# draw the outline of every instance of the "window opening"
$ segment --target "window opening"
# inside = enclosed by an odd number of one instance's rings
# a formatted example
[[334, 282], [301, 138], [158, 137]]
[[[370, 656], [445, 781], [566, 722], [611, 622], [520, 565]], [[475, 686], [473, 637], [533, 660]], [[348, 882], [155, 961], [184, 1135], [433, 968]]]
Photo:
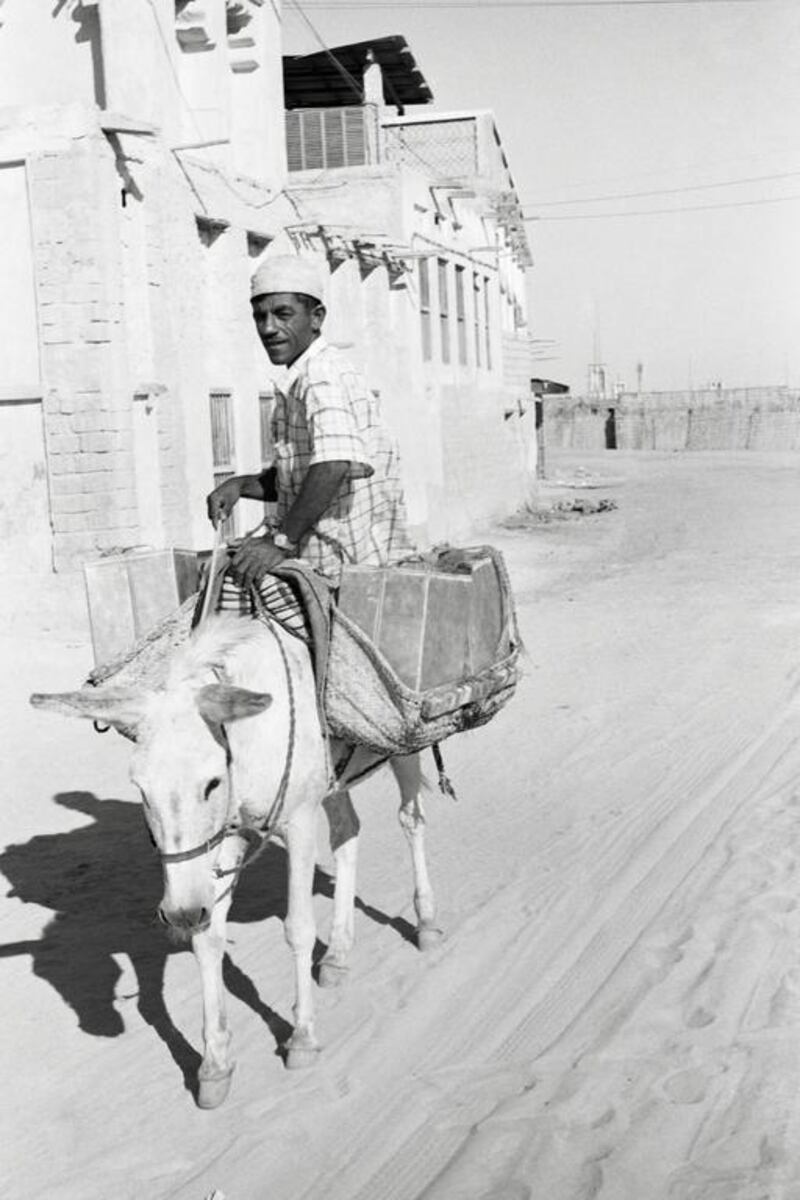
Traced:
[[432, 340], [430, 294], [430, 284], [429, 261], [422, 257], [419, 261], [419, 283], [422, 355], [424, 361], [430, 361], [432, 357]]
[[[213, 475], [215, 488], [235, 474], [235, 459], [233, 425], [232, 394], [227, 391], [215, 391], [210, 393], [210, 413]], [[225, 537], [236, 536], [236, 515], [235, 511], [223, 522], [222, 531]]]
[[482, 364], [481, 329], [481, 276], [476, 272], [473, 276], [473, 310], [476, 364], [479, 368]]
[[485, 277], [483, 283], [484, 315], [485, 349], [486, 365], [487, 371], [492, 369], [491, 337], [490, 316], [490, 281], [488, 277]]
[[465, 298], [465, 267], [456, 265], [455, 271], [456, 293], [456, 311], [457, 333], [458, 359], [461, 364], [467, 364], [467, 340]]
[[442, 362], [446, 364], [450, 362], [449, 303], [447, 261], [443, 259], [438, 259], [438, 281], [441, 351]]

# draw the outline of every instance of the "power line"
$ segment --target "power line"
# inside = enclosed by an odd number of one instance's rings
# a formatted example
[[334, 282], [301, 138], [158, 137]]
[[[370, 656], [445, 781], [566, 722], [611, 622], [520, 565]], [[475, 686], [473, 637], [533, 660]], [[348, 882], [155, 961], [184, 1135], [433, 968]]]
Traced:
[[[672, 165], [653, 170], [629, 172], [612, 176], [597, 176], [577, 182], [559, 183], [557, 190], [562, 193], [565, 191], [608, 186], [613, 184], [673, 175], [681, 171], [695, 170], [699, 164], [692, 163]], [[800, 145], [793, 145], [755, 154], [706, 158], [702, 164], [702, 168], [729, 166], [734, 163], [753, 162], [761, 162], [767, 159], [772, 159], [777, 155], [790, 155], [795, 158], [800, 152]]]
[[577, 214], [560, 216], [540, 216], [526, 215], [521, 218], [526, 222], [545, 222], [607, 219], [694, 212], [757, 206], [800, 200], [800, 193], [790, 196], [767, 198], [693, 206], [684, 206], [668, 208], [626, 211], [607, 213]]
[[[678, 5], [687, 6], [720, 4], [767, 3], [771, 0], [432, 0], [404, 0], [403, 9], [418, 8], [430, 11], [438, 9], [479, 9], [488, 10], [500, 8], [567, 8], [640, 7], [662, 5]], [[338, 3], [333, 0], [315, 0], [306, 7], [314, 11], [389, 9], [397, 11], [398, 6], [397, 0], [342, 0]]]
[[718, 188], [794, 178], [800, 176], [800, 171], [789, 172], [708, 183], [625, 193], [610, 194], [599, 196], [549, 201], [527, 201], [526, 204], [536, 208], [572, 206], [580, 204], [601, 202], [622, 199], [644, 198], [661, 195], [670, 195], [693, 191], [710, 190]]
[[364, 100], [363, 89], [330, 49], [310, 19], [298, 0], [290, 0], [291, 4], [307, 25], [334, 67], [354, 93], [360, 105]]
[[[204, 141], [204, 133], [198, 121], [196, 112], [183, 91], [180, 78], [172, 58], [153, 0], [146, 0], [152, 14], [159, 40], [168, 64], [178, 96], [194, 127], [199, 142]], [[223, 170], [215, 164], [205, 161], [202, 168], [211, 172], [239, 202], [253, 209], [260, 209], [268, 207], [284, 195], [288, 196], [286, 189], [280, 189], [263, 201], [255, 202], [242, 194], [232, 184]], [[171, 148], [172, 159], [178, 166], [203, 211], [208, 214], [207, 206], [197, 189], [186, 166], [180, 159], [180, 148]]]
[[174, 84], [180, 100], [188, 114], [199, 140], [203, 140], [204, 134], [199, 125], [195, 111], [183, 91], [180, 78], [171, 55], [170, 48], [166, 40], [159, 16], [154, 4], [154, 0], [147, 0], [155, 25], [158, 38], [165, 55]]

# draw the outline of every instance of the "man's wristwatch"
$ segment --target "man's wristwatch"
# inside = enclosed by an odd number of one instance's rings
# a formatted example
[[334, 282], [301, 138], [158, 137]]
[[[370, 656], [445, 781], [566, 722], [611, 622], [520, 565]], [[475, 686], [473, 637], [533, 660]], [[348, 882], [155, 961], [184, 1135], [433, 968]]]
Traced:
[[272, 540], [275, 547], [291, 554], [296, 552], [298, 548], [296, 544], [290, 541], [286, 534], [281, 531], [278, 531], [273, 534]]

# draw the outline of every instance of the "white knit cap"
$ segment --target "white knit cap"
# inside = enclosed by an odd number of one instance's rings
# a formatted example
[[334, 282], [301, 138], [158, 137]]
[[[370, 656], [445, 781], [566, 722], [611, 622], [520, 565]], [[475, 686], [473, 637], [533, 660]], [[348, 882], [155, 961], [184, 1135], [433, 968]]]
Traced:
[[324, 298], [325, 288], [325, 277], [320, 265], [314, 260], [293, 255], [265, 257], [251, 278], [251, 298], [265, 294], [288, 293], [298, 293], [307, 295], [322, 302]]

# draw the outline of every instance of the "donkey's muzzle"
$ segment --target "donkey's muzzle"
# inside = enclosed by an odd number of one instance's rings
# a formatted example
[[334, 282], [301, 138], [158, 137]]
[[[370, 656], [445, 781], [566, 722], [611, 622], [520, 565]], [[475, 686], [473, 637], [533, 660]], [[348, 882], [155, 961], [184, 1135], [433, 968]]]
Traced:
[[188, 938], [208, 928], [211, 916], [210, 910], [203, 906], [167, 910], [163, 906], [158, 908], [158, 917], [173, 933], [182, 938]]

